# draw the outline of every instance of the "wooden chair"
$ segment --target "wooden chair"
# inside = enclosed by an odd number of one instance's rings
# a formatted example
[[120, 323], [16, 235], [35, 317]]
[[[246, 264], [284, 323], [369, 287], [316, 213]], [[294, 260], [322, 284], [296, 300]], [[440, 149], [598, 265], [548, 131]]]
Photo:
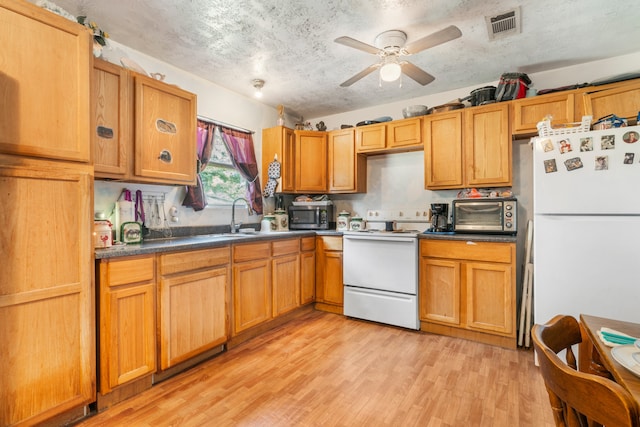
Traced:
[[[629, 393], [620, 385], [608, 379], [595, 375], [577, 371], [576, 359], [571, 346], [582, 342], [580, 326], [577, 320], [571, 316], [557, 315], [545, 325], [535, 325], [532, 330], [533, 344], [537, 354], [542, 375], [548, 392], [556, 426], [623, 426], [636, 427], [640, 426], [640, 409]], [[566, 349], [566, 363], [557, 354]]]

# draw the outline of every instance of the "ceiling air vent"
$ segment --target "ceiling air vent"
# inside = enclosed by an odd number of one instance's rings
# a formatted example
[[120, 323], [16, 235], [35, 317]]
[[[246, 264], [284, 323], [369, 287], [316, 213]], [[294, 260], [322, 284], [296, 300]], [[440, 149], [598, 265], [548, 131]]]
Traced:
[[493, 40], [497, 38], [501, 38], [513, 34], [520, 33], [521, 29], [520, 20], [520, 7], [501, 13], [495, 16], [486, 16], [485, 19], [487, 24], [489, 39]]

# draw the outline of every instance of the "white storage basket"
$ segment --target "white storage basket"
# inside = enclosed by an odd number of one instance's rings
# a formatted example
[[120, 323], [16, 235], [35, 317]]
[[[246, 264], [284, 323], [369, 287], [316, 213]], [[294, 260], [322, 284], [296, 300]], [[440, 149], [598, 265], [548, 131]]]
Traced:
[[572, 134], [590, 131], [592, 116], [583, 116], [581, 122], [570, 123], [562, 125], [557, 128], [552, 128], [550, 120], [543, 120], [537, 124], [537, 128], [539, 132], [539, 137], [547, 137], [557, 135], [561, 135]]

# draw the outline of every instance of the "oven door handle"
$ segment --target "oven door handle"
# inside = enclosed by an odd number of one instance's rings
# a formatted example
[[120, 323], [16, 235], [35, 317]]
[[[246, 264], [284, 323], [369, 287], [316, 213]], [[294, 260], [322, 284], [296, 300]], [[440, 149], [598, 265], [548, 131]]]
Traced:
[[387, 242], [391, 241], [400, 242], [412, 242], [417, 239], [414, 237], [403, 237], [399, 236], [379, 237], [368, 235], [343, 235], [343, 239], [350, 240], [357, 240], [376, 241]]

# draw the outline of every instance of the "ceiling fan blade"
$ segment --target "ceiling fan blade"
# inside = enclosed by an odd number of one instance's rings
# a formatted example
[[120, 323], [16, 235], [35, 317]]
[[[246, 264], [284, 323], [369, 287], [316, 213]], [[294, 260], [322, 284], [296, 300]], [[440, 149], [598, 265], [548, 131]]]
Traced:
[[441, 44], [455, 39], [461, 37], [462, 34], [458, 27], [453, 25], [408, 44], [404, 48], [405, 51], [410, 54], [414, 54], [421, 51]]
[[339, 37], [334, 40], [337, 43], [363, 51], [369, 53], [376, 55], [378, 54], [379, 50], [378, 48], [352, 38], [345, 36]]
[[435, 80], [435, 77], [426, 72], [420, 68], [409, 62], [405, 62], [401, 65], [403, 73], [423, 86], [428, 84]]
[[359, 73], [355, 75], [341, 84], [339, 85], [342, 87], [347, 87], [351, 85], [357, 81], [368, 75], [380, 67], [380, 64], [376, 63], [377, 64], [373, 64]]

